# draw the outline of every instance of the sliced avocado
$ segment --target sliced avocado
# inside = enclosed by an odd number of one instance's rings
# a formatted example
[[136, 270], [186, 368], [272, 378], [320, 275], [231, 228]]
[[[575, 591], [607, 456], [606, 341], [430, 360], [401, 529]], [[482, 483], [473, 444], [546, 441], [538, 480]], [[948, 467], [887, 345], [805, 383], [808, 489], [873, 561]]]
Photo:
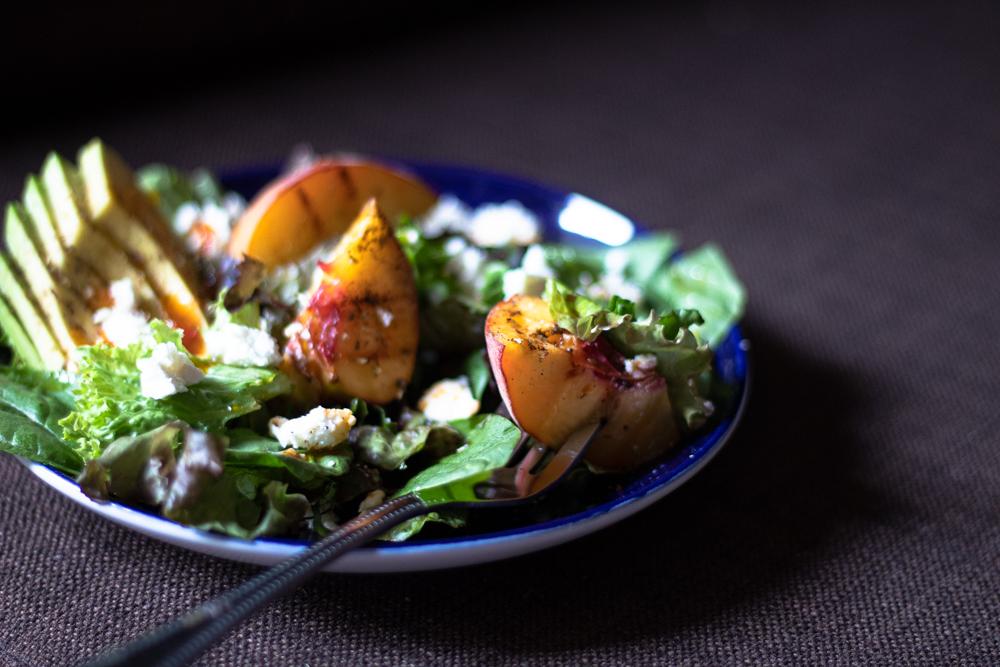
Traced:
[[56, 282], [39, 253], [40, 243], [37, 238], [33, 221], [19, 204], [8, 204], [4, 218], [4, 241], [12, 259], [18, 267], [25, 282], [61, 347], [68, 354], [79, 345], [91, 344], [98, 339], [98, 331], [93, 322], [93, 312], [72, 292]]
[[139, 303], [143, 310], [153, 317], [164, 317], [164, 311], [144, 274], [131, 262], [128, 254], [101, 230], [96, 229], [88, 220], [75, 170], [65, 159], [55, 153], [51, 153], [43, 164], [41, 179], [49, 206], [65, 247], [89, 266], [107, 283], [126, 278], [131, 281]]
[[40, 253], [57, 282], [66, 286], [76, 293], [91, 307], [96, 309], [106, 304], [108, 298], [107, 285], [91, 268], [74, 255], [66, 252], [47, 202], [47, 198], [37, 176], [29, 175], [26, 182], [22, 199], [28, 215], [34, 223], [34, 229], [40, 245]]
[[138, 222], [149, 231], [189, 282], [194, 280], [194, 267], [189, 257], [183, 250], [168, 222], [148, 194], [138, 187], [136, 176], [130, 167], [119, 154], [96, 137], [78, 152], [78, 167], [85, 185], [87, 200], [93, 220], [101, 222], [114, 222], [117, 218], [126, 217]]
[[80, 181], [90, 217], [98, 229], [105, 231], [141, 265], [149, 282], [160, 297], [170, 319], [186, 330], [200, 331], [207, 325], [202, 309], [191, 285], [197, 284], [185, 276], [176, 258], [181, 255], [173, 248], [174, 242], [166, 225], [146, 196], [136, 187], [133, 173], [121, 158], [96, 138], [82, 148], [79, 154]]
[[45, 366], [31, 339], [26, 333], [4, 298], [0, 294], [0, 329], [3, 333], [7, 343], [13, 351], [14, 357], [29, 367], [44, 370]]
[[56, 370], [64, 367], [66, 358], [36, 306], [32, 300], [10, 258], [6, 252], [0, 251], [0, 289], [17, 318], [24, 332], [30, 332], [31, 339], [42, 366], [47, 369]]

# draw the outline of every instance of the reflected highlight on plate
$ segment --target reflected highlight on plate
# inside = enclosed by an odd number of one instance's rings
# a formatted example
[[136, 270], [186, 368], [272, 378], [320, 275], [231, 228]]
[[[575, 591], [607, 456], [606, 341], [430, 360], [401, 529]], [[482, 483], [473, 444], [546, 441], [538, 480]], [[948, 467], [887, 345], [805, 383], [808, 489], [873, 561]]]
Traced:
[[622, 214], [588, 197], [572, 192], [566, 198], [564, 206], [558, 215], [558, 225], [562, 230], [612, 246], [620, 246], [631, 240], [635, 234], [634, 224]]

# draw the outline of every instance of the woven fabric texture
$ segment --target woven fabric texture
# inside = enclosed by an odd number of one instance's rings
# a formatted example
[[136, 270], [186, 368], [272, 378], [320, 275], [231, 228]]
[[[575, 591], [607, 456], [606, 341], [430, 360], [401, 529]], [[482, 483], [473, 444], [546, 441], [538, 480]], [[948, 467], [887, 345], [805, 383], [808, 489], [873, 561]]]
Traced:
[[[579, 542], [510, 561], [446, 572], [384, 576], [325, 575], [244, 625], [202, 661], [207, 665], [314, 665], [1000, 664], [1000, 115], [1000, 44], [996, 10], [987, 4], [933, 9], [847, 7], [820, 11], [632, 8], [524, 10], [474, 27], [452, 23], [425, 36], [284, 68], [227, 75], [188, 94], [82, 109], [73, 121], [45, 122], [9, 139], [0, 160], [0, 189], [11, 197], [52, 146], [69, 152], [97, 133], [136, 163], [158, 160], [189, 167], [279, 160], [295, 144], [472, 164], [515, 173], [585, 192], [654, 227], [677, 229], [689, 245], [713, 239], [724, 247], [751, 294], [746, 326], [756, 367], [747, 420], [724, 452], [688, 485], [643, 513]], [[243, 581], [255, 568], [189, 553], [110, 525], [55, 495], [10, 457], [0, 457], [0, 665], [65, 665], [122, 642]]]

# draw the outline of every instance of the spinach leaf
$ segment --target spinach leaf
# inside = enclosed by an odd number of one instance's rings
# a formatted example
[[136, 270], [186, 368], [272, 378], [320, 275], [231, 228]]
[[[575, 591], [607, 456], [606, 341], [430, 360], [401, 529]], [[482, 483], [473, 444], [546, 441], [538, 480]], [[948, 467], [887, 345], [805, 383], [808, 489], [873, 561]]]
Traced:
[[[465, 438], [465, 445], [414, 476], [393, 497], [424, 491], [443, 493], [443, 498], [470, 492], [476, 481], [475, 477], [489, 472], [506, 464], [520, 439], [521, 431], [515, 424], [503, 417], [493, 414], [480, 414], [467, 419], [451, 422], [450, 426]], [[442, 522], [454, 527], [464, 526], [464, 518], [460, 513], [446, 512], [434, 512], [406, 521], [387, 533], [382, 539], [393, 541], [400, 541], [408, 539], [420, 531], [427, 522]], [[456, 488], [447, 488], [454, 483]]]
[[75, 404], [68, 385], [62, 382], [50, 373], [23, 368], [0, 368], [0, 404], [23, 414], [54, 434], [62, 433], [58, 422], [73, 410]]
[[281, 453], [285, 449], [275, 440], [246, 429], [234, 429], [227, 432], [229, 444], [225, 454], [225, 464], [228, 469], [245, 469], [254, 471], [262, 476], [291, 484], [297, 488], [308, 489], [318, 488], [330, 482], [332, 478], [339, 477], [347, 472], [351, 464], [352, 454], [348, 448], [339, 449], [334, 452], [317, 456], [310, 455], [292, 456]]
[[21, 412], [16, 411], [5, 405], [0, 405], [0, 450], [53, 468], [70, 475], [77, 475], [83, 467], [83, 458], [58, 437]]
[[72, 396], [68, 393], [67, 386], [50, 374], [25, 368], [0, 368], [0, 450], [49, 466], [71, 475], [79, 473], [83, 466], [83, 458], [61, 439], [58, 422], [69, 413], [73, 406]]
[[399, 469], [406, 460], [423, 449], [433, 428], [421, 416], [410, 420], [397, 432], [390, 426], [365, 426], [357, 427], [354, 445], [360, 459], [387, 471]]
[[483, 350], [476, 350], [467, 357], [464, 366], [465, 373], [468, 379], [471, 392], [477, 400], [482, 400], [483, 396], [491, 378], [491, 371], [489, 363]]
[[542, 245], [546, 262], [552, 269], [557, 280], [575, 290], [580, 288], [586, 283], [596, 281], [607, 272], [612, 261], [618, 263], [626, 278], [645, 290], [651, 279], [666, 265], [677, 248], [677, 237], [667, 232], [655, 232], [638, 237], [626, 244], [615, 248], [573, 246], [558, 244]]
[[743, 314], [746, 298], [745, 289], [734, 273], [722, 252], [715, 246], [710, 244], [683, 255], [663, 271], [653, 276], [647, 289], [655, 305], [662, 310], [697, 310], [704, 320], [703, 324], [692, 327], [692, 331], [711, 346], [717, 346]]
[[398, 525], [381, 536], [381, 540], [396, 542], [404, 541], [412, 537], [421, 531], [427, 523], [443, 523], [453, 528], [461, 528], [466, 522], [463, 513], [453, 512], [432, 512], [427, 514], [413, 518]]
[[451, 422], [451, 426], [460, 432], [466, 439], [465, 445], [413, 477], [394, 495], [397, 496], [445, 485], [504, 466], [512, 454], [521, 435], [520, 429], [508, 419], [494, 414], [481, 414], [462, 420]]

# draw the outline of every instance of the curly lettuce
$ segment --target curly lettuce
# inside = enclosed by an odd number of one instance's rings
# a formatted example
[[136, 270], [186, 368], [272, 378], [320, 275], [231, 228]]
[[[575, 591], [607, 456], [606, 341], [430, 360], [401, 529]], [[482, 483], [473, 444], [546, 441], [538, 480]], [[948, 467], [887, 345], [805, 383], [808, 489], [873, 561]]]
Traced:
[[153, 343], [171, 342], [182, 349], [180, 333], [160, 321], [151, 324], [151, 342], [144, 341], [120, 349], [101, 344], [78, 349], [78, 380], [72, 391], [76, 408], [59, 422], [63, 429], [63, 436], [85, 459], [99, 455], [103, 448], [118, 438], [149, 431], [176, 418], [200, 430], [218, 433], [234, 418], [258, 410], [263, 402], [290, 391], [290, 381], [276, 369], [231, 366], [220, 364], [209, 367], [204, 378], [183, 392], [158, 400], [143, 396], [140, 391], [140, 374], [135, 361], [148, 355]]
[[620, 298], [613, 298], [607, 307], [574, 293], [561, 283], [551, 280], [547, 284], [544, 298], [548, 302], [550, 311], [559, 326], [590, 342], [602, 335], [624, 356], [630, 358], [639, 355], [654, 355], [657, 363], [657, 372], [667, 380], [668, 391], [675, 416], [680, 424], [688, 430], [694, 430], [703, 424], [713, 411], [712, 403], [703, 396], [697, 382], [699, 377], [710, 371], [713, 354], [709, 346], [699, 341], [691, 330], [705, 322], [697, 310], [677, 310], [658, 316], [652, 311], [643, 319], [637, 321], [635, 304]]

